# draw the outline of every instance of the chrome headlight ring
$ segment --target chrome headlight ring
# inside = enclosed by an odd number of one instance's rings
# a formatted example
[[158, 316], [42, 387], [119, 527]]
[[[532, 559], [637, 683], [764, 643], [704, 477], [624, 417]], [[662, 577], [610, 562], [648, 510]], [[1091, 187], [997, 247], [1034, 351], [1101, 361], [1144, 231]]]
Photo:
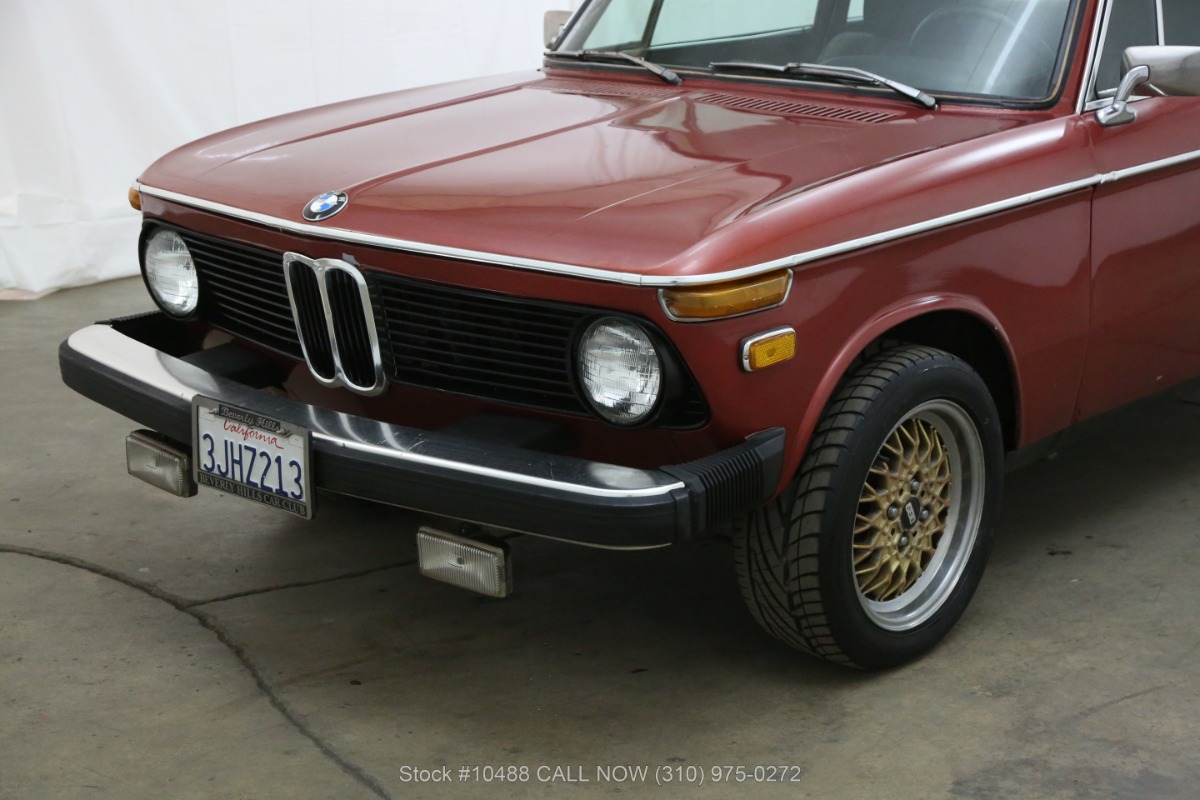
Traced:
[[612, 424], [624, 427], [634, 426], [646, 422], [656, 413], [661, 405], [666, 389], [666, 368], [663, 357], [650, 334], [638, 323], [622, 317], [606, 316], [592, 321], [580, 336], [576, 353], [576, 363], [581, 393], [595, 413]]

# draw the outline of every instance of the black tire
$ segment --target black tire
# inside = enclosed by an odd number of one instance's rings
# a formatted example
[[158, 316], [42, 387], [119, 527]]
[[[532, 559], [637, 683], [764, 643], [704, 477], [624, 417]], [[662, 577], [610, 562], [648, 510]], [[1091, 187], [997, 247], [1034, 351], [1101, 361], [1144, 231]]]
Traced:
[[798, 474], [780, 497], [750, 515], [734, 532], [735, 560], [742, 594], [756, 621], [773, 636], [798, 649], [830, 661], [866, 669], [882, 669], [905, 663], [930, 649], [948, 633], [965, 610], [981, 578], [993, 538], [1003, 485], [1003, 440], [996, 406], [984, 382], [965, 362], [941, 350], [900, 345], [864, 361], [844, 381], [824, 412]]

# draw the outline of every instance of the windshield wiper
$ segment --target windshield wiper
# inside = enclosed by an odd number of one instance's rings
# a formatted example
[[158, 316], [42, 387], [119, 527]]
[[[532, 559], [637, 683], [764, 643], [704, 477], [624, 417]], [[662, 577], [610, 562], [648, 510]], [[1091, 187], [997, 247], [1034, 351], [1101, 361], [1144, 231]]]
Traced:
[[544, 56], [554, 58], [568, 58], [581, 61], [626, 61], [637, 65], [654, 74], [663, 80], [674, 85], [680, 85], [683, 81], [681, 77], [669, 69], [629, 53], [612, 50], [583, 50], [581, 51], [547, 51]]
[[709, 67], [715, 71], [753, 70], [802, 76], [886, 87], [898, 94], [914, 101], [928, 109], [937, 109], [937, 100], [921, 90], [902, 83], [858, 68], [804, 63], [773, 64], [738, 61], [712, 62]]

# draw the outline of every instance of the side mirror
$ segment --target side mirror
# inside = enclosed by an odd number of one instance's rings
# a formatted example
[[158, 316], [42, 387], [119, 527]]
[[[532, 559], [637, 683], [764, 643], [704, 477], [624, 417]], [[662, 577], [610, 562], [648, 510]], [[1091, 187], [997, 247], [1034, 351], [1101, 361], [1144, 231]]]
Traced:
[[1102, 126], [1113, 127], [1132, 123], [1136, 118], [1136, 111], [1131, 108], [1129, 104], [1137, 87], [1147, 82], [1150, 75], [1149, 67], [1140, 65], [1127, 70], [1110, 105], [1100, 108], [1096, 113], [1097, 120]]
[[544, 19], [544, 34], [543, 38], [548, 48], [553, 48], [563, 27], [569, 20], [572, 14], [571, 11], [550, 10], [545, 12]]
[[1144, 84], [1155, 94], [1162, 96], [1200, 96], [1200, 47], [1166, 46], [1142, 46], [1127, 48], [1123, 56], [1124, 77], [1111, 104], [1097, 111], [1097, 121], [1107, 127], [1128, 124], [1136, 119], [1136, 113], [1129, 105], [1135, 89]]
[[1128, 71], [1142, 65], [1149, 69], [1148, 85], [1159, 94], [1165, 96], [1200, 96], [1200, 47], [1166, 46], [1129, 47], [1124, 53], [1123, 64]]

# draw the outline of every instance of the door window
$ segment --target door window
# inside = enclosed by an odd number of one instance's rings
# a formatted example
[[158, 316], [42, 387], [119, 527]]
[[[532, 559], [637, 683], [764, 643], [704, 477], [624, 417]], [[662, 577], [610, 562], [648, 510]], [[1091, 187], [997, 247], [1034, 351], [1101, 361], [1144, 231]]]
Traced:
[[1200, 3], [1195, 0], [1161, 0], [1164, 19], [1165, 44], [1170, 45], [1193, 46], [1200, 47]]
[[[1127, 47], [1158, 44], [1157, 0], [1114, 0], [1110, 16], [1095, 85], [1097, 96], [1109, 96], [1114, 93], [1122, 77], [1122, 56]], [[1182, 0], [1190, 4], [1197, 0]]]

